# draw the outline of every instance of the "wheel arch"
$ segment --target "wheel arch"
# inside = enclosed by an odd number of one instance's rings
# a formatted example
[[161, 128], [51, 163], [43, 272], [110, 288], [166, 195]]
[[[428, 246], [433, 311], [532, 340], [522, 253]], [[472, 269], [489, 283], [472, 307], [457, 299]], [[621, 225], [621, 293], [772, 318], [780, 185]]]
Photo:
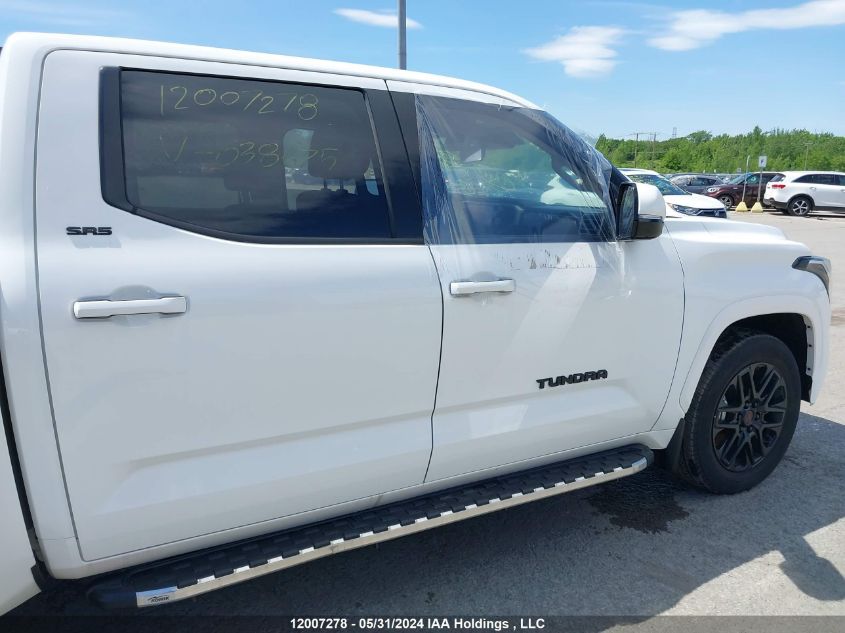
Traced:
[[797, 193], [789, 198], [786, 204], [787, 210], [791, 204], [795, 199], [800, 198], [805, 198], [809, 200], [811, 207], [810, 211], [816, 208], [816, 204], [813, 198], [810, 194], [804, 193]]
[[776, 313], [748, 317], [731, 324], [725, 329], [717, 340], [715, 347], [721, 345], [724, 340], [741, 331], [749, 330], [771, 335], [786, 344], [796, 361], [801, 379], [801, 390], [802, 400], [809, 401], [812, 384], [812, 376], [807, 374], [808, 351], [813, 347], [808, 335], [808, 330], [813, 329], [807, 323], [802, 315], [794, 313]]
[[683, 411], [687, 411], [707, 362], [719, 342], [739, 329], [754, 329], [775, 336], [784, 342], [796, 358], [802, 382], [802, 399], [814, 403], [820, 389], [827, 365], [827, 352], [824, 343], [827, 339], [829, 326], [829, 314], [823, 314], [819, 303], [806, 296], [781, 296], [752, 298], [729, 306], [717, 315], [705, 333], [690, 365], [680, 393], [679, 402]]

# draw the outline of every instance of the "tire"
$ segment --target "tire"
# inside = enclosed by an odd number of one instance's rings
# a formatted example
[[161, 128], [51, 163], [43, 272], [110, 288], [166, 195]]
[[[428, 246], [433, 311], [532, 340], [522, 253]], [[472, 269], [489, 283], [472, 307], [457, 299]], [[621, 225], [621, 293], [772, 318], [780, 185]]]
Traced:
[[787, 211], [789, 215], [800, 217], [807, 216], [813, 207], [813, 202], [809, 197], [803, 196], [797, 196], [790, 200], [787, 206]]
[[720, 196], [717, 199], [725, 205], [726, 210], [730, 210], [734, 205], [733, 198], [729, 195], [724, 194]]
[[[790, 350], [780, 339], [756, 331], [742, 330], [731, 335], [719, 344], [708, 361], [684, 421], [683, 435], [678, 473], [694, 485], [716, 494], [732, 494], [750, 489], [765, 479], [776, 467], [786, 451], [794, 433], [800, 409], [801, 385], [798, 366]], [[744, 395], [751, 396], [760, 404], [756, 407], [746, 405]], [[756, 389], [748, 389], [753, 381]]]

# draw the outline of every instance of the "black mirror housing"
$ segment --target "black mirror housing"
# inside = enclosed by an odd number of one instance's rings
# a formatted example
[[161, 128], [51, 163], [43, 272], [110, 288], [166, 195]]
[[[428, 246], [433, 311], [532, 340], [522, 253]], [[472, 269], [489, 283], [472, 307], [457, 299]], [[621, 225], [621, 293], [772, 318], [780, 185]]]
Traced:
[[664, 223], [663, 218], [654, 216], [638, 216], [637, 224], [633, 238], [638, 240], [645, 239], [654, 239], [662, 234]]

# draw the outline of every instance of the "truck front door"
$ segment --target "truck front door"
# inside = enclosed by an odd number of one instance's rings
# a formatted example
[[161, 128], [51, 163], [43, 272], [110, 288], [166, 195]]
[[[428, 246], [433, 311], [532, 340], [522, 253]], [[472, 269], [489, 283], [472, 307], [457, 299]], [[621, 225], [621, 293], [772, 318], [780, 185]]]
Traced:
[[[417, 94], [415, 104], [418, 129], [406, 132], [406, 138], [418, 135], [426, 232], [440, 277], [444, 299], [443, 347], [434, 424], [434, 446], [428, 481], [554, 454], [649, 430], [657, 419], [668, 394], [678, 350], [683, 313], [683, 285], [679, 261], [668, 235], [647, 242], [617, 243], [606, 178], [611, 166], [574, 134], [543, 113], [486, 95], [439, 89], [436, 96]], [[390, 82], [391, 91], [407, 93], [415, 87]]]

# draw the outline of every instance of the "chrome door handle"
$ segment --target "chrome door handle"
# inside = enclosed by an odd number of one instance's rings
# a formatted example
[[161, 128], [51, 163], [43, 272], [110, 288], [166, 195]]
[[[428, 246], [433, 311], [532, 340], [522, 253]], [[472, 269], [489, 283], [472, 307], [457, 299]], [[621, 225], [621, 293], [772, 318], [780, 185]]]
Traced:
[[450, 283], [450, 292], [452, 296], [464, 296], [481, 293], [495, 292], [502, 293], [509, 293], [515, 291], [515, 281], [512, 279], [500, 279], [492, 281], [456, 281]]
[[156, 299], [122, 300], [115, 301], [109, 300], [76, 301], [73, 305], [73, 312], [76, 319], [99, 318], [107, 318], [111, 316], [160, 313], [161, 314], [176, 314], [186, 312], [187, 304], [186, 298], [182, 296], [175, 296]]

